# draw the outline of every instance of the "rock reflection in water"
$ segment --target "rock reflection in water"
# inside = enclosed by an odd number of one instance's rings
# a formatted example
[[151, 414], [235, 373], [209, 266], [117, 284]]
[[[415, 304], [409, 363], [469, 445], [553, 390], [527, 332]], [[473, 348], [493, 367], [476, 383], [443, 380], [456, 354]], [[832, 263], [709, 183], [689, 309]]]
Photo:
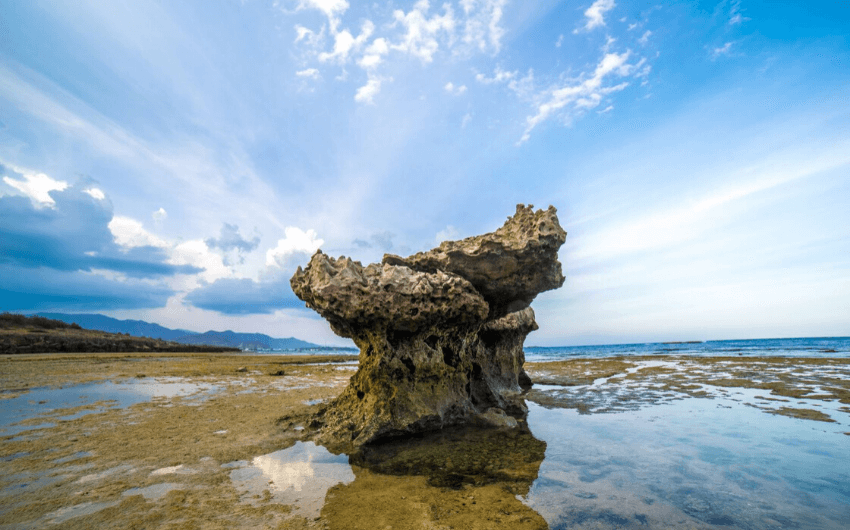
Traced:
[[518, 495], [526, 495], [537, 476], [547, 445], [533, 436], [526, 425], [514, 429], [460, 427], [364, 446], [358, 453], [351, 455], [350, 460], [356, 479], [349, 484], [336, 486], [329, 491], [321, 516], [331, 528], [366, 529], [391, 527], [395, 529], [428, 527], [545, 529], [548, 525], [539, 515], [518, 500]]

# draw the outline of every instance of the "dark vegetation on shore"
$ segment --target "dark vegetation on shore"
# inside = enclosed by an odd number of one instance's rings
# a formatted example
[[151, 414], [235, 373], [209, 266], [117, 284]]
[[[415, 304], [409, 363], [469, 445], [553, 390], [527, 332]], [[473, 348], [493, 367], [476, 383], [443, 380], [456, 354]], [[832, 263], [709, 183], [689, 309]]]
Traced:
[[0, 354], [58, 353], [115, 352], [239, 352], [239, 348], [205, 345], [190, 345], [156, 339], [84, 329], [75, 323], [71, 324], [39, 316], [29, 316], [5, 312], [0, 315]]

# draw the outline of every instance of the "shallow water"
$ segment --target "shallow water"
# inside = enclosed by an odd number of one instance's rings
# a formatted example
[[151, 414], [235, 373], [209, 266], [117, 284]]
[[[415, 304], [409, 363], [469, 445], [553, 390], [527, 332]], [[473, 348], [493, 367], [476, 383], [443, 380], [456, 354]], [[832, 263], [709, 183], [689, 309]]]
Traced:
[[622, 527], [685, 528], [697, 524], [752, 529], [798, 528], [817, 529], [845, 529], [850, 518], [850, 442], [829, 424], [766, 414], [736, 399], [706, 399], [691, 398], [629, 411], [585, 416], [572, 409], [548, 409], [530, 402], [529, 426], [536, 437], [547, 442], [546, 455], [525, 502], [543, 516], [554, 530], [594, 521], [606, 528]]
[[[70, 420], [84, 415], [98, 412], [109, 406], [123, 408], [155, 399], [167, 399], [201, 394], [206, 397], [218, 390], [215, 385], [192, 383], [176, 377], [132, 379], [121, 382], [104, 381], [58, 388], [41, 387], [28, 389], [21, 395], [0, 401], [0, 435], [9, 435], [36, 428], [50, 426], [52, 420]], [[14, 425], [19, 422], [34, 418], [41, 415], [47, 415], [45, 423], [37, 424]], [[68, 409], [90, 406], [96, 404], [102, 405], [69, 413], [62, 413], [62, 409]]]
[[310, 519], [318, 517], [326, 495], [329, 488], [337, 484], [346, 484], [352, 482], [355, 477], [345, 455], [333, 455], [324, 448], [309, 442], [297, 442], [293, 447], [256, 457], [249, 462], [239, 461], [223, 464], [224, 468], [234, 468], [229, 474], [234, 485], [241, 494], [243, 502], [251, 502], [261, 499], [281, 504], [293, 505], [297, 514]]
[[788, 528], [844, 530], [850, 517], [850, 445], [840, 426], [768, 414], [750, 405], [754, 392], [745, 389], [725, 397], [684, 399], [644, 406], [638, 410], [588, 415], [569, 409], [549, 409], [529, 402], [528, 428], [511, 431], [457, 429], [374, 446], [355, 456], [335, 456], [309, 442], [246, 462], [231, 463], [231, 478], [246, 500], [259, 499], [268, 488], [272, 502], [297, 505], [304, 515], [318, 516], [330, 485], [354, 482], [358, 466], [385, 475], [427, 476], [430, 487], [450, 488], [477, 487], [499, 481], [528, 506], [542, 515], [551, 528], [733, 528], [753, 530]]

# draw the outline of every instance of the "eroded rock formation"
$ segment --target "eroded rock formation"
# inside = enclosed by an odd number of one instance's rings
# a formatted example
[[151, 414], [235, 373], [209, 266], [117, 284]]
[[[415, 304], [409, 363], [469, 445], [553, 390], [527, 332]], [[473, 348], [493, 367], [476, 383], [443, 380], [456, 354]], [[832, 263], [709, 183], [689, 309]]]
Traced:
[[357, 446], [386, 437], [435, 429], [471, 421], [511, 424], [502, 411], [518, 418], [528, 413], [520, 394], [532, 384], [523, 369], [524, 355], [522, 347], [526, 334], [538, 328], [529, 304], [538, 293], [562, 286], [564, 279], [556, 254], [567, 236], [558, 223], [554, 206], [545, 211], [519, 205], [514, 216], [495, 232], [441, 244], [435, 249], [405, 258], [386, 254], [381, 264], [363, 265], [346, 257], [335, 259], [317, 251], [304, 271], [300, 267], [290, 281], [295, 294], [330, 322], [332, 329], [339, 335], [353, 339], [360, 349], [359, 367], [346, 390], [319, 412], [315, 420], [323, 443], [333, 446]]

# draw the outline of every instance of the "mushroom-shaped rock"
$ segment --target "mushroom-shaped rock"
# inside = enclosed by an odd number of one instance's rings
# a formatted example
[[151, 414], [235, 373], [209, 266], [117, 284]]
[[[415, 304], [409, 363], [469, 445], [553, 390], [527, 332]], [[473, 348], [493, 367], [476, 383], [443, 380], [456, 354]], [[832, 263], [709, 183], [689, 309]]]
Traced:
[[521, 419], [528, 412], [520, 394], [532, 384], [524, 370], [523, 342], [528, 333], [538, 328], [529, 304], [539, 292], [559, 287], [564, 280], [556, 253], [567, 235], [558, 224], [555, 207], [537, 211], [520, 205], [504, 226], [492, 233], [442, 244], [436, 249], [404, 258], [386, 255], [382, 263], [365, 266], [344, 256], [336, 260], [317, 250], [306, 269], [299, 268], [290, 281], [295, 294], [330, 322], [335, 333], [353, 339], [360, 349], [359, 368], [342, 394], [319, 411], [314, 420], [321, 443], [344, 450], [387, 437], [425, 431], [492, 416], [496, 408]]

